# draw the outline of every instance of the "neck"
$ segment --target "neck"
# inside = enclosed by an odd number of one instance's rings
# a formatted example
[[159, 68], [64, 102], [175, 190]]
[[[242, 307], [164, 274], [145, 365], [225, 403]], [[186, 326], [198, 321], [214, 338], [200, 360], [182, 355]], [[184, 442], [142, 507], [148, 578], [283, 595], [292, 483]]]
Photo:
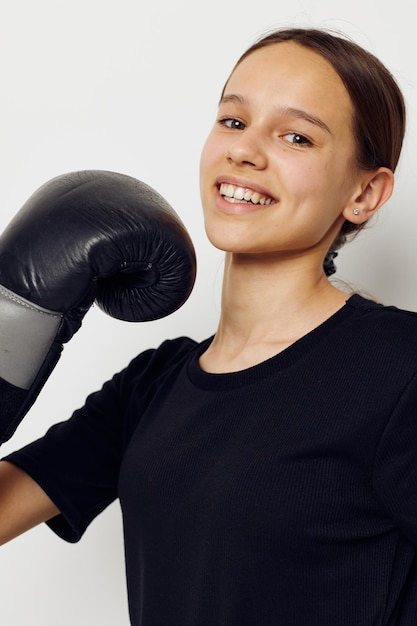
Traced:
[[298, 261], [285, 261], [262, 257], [257, 260], [241, 255], [233, 255], [227, 254], [225, 260], [220, 327], [231, 328], [260, 335], [276, 330], [285, 323], [285, 328], [297, 327], [304, 317], [312, 318], [326, 316], [327, 311], [331, 314], [341, 306], [346, 299], [346, 295], [332, 285], [317, 264], [307, 263], [302, 258]]
[[202, 358], [202, 365], [209, 371], [231, 371], [255, 364], [283, 350], [323, 322], [343, 306], [347, 298], [346, 294], [333, 287], [317, 263], [308, 265], [304, 260], [288, 262], [271, 258], [262, 258], [256, 259], [228, 253], [225, 258], [225, 264], [220, 322], [214, 339], [207, 352]]

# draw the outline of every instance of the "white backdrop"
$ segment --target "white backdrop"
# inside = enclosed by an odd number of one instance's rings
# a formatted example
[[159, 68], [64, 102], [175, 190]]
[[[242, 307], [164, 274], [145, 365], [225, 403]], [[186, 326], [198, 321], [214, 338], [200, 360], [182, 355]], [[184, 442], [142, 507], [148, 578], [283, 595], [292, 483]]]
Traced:
[[[339, 4], [332, 0], [254, 0], [211, 0], [205, 3], [194, 0], [70, 0], [15, 0], [2, 3], [0, 11], [1, 90], [0, 147], [2, 206], [0, 214], [0, 231], [34, 190], [55, 175], [78, 169], [108, 169], [130, 174], [155, 187], [173, 205], [190, 231], [198, 254], [198, 279], [192, 296], [182, 309], [168, 318], [143, 325], [115, 321], [94, 308], [85, 319], [82, 328], [66, 348], [60, 362], [38, 400], [12, 440], [1, 448], [2, 456], [41, 435], [51, 423], [67, 418], [91, 392], [144, 348], [157, 346], [164, 338], [185, 334], [200, 340], [214, 331], [218, 315], [223, 256], [206, 243], [200, 209], [198, 182], [198, 163], [201, 146], [213, 121], [221, 87], [239, 54], [265, 30], [284, 25], [316, 26], [342, 30], [378, 56], [396, 76], [407, 100], [409, 115], [407, 139], [398, 173], [395, 195], [371, 227], [345, 249], [338, 260], [338, 276], [387, 303], [417, 311], [416, 269], [417, 265], [417, 212], [415, 207], [417, 150], [416, 134], [416, 35], [410, 0], [351, 0]], [[70, 546], [57, 538], [43, 525], [0, 549], [0, 626], [128, 626], [121, 518], [118, 504], [113, 504], [91, 526], [79, 544]]]

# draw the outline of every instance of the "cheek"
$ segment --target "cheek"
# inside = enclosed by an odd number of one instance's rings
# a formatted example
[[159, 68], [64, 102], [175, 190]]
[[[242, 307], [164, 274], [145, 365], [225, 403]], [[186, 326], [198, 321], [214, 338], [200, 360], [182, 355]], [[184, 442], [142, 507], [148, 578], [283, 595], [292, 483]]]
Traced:
[[348, 175], [345, 168], [341, 168], [333, 161], [330, 159], [322, 163], [305, 164], [304, 167], [298, 163], [288, 171], [288, 180], [293, 181], [291, 186], [294, 193], [295, 197], [308, 203], [319, 203], [324, 210], [327, 207], [333, 207], [337, 211], [338, 206], [343, 204], [346, 198], [346, 193], [348, 186], [347, 181]]
[[216, 142], [212, 132], [208, 136], [204, 144], [201, 152], [200, 161], [200, 173], [205, 173], [210, 167], [214, 162], [218, 156], [219, 149], [218, 142]]
[[204, 194], [207, 187], [207, 178], [208, 180], [207, 171], [207, 153], [206, 146], [204, 146], [201, 154], [200, 161], [199, 173], [200, 195], [204, 205]]
[[323, 164], [313, 163], [309, 160], [291, 159], [282, 164], [279, 170], [282, 185], [284, 191], [286, 189], [289, 195], [297, 206], [305, 203], [309, 204], [320, 198], [321, 203], [323, 200], [323, 195], [326, 195], [329, 187], [329, 174], [326, 167]]
[[221, 160], [221, 155], [224, 154], [224, 150], [222, 151], [218, 141], [214, 139], [212, 132], [208, 137], [201, 151], [199, 172], [200, 192], [201, 199], [204, 207], [205, 203], [212, 197], [213, 189], [219, 169], [218, 165]]
[[200, 165], [199, 169], [200, 173], [200, 181], [204, 175], [207, 165], [206, 167], [208, 152], [208, 147], [207, 140], [203, 146], [200, 156]]
[[200, 158], [199, 175], [200, 198], [201, 200], [203, 211], [206, 207], [208, 201], [209, 195], [209, 191], [212, 187], [212, 176], [210, 175], [212, 158], [211, 159], [211, 154], [209, 142], [207, 140], [203, 147]]

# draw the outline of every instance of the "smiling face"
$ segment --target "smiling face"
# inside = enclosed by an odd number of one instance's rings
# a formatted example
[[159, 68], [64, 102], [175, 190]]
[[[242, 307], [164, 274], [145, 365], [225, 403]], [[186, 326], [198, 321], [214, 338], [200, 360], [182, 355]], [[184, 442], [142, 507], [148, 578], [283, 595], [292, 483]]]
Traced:
[[220, 249], [237, 253], [272, 254], [298, 256], [311, 252], [319, 256], [325, 254], [344, 221], [351, 214], [355, 197], [360, 193], [360, 172], [355, 165], [355, 144], [352, 129], [353, 110], [350, 98], [339, 76], [330, 64], [317, 53], [294, 42], [284, 42], [259, 49], [248, 56], [236, 67], [227, 84], [220, 104], [217, 119], [203, 149], [200, 168], [200, 183], [206, 230], [210, 241]]

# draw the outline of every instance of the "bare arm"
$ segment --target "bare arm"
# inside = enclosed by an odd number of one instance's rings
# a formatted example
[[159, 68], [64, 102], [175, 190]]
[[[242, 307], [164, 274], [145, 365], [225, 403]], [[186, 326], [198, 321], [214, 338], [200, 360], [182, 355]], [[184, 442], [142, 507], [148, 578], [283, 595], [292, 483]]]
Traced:
[[33, 527], [57, 515], [59, 511], [44, 491], [29, 475], [13, 464], [6, 461], [0, 461], [0, 545], [1, 545]]

